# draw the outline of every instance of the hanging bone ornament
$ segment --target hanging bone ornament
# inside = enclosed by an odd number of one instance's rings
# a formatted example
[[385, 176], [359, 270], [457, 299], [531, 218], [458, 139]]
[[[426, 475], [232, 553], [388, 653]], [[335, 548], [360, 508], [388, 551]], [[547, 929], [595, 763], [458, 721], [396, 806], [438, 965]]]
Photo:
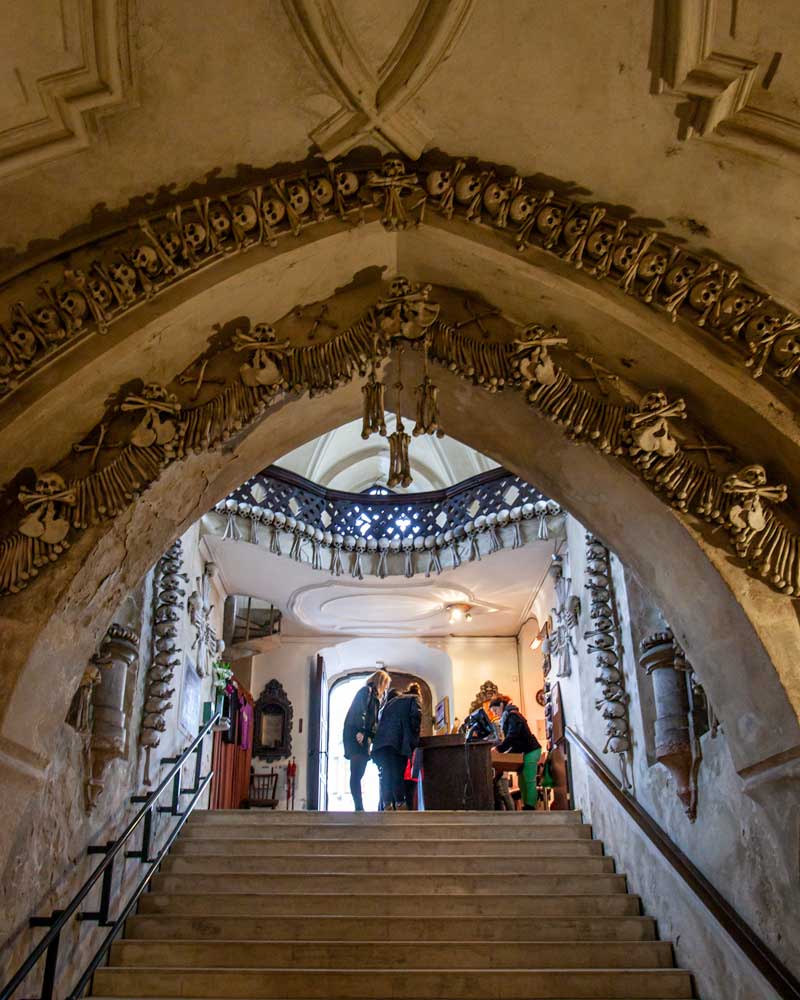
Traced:
[[19, 490], [18, 498], [29, 514], [19, 523], [19, 531], [24, 535], [50, 545], [59, 545], [64, 542], [70, 526], [68, 518], [64, 516], [67, 507], [73, 507], [76, 502], [75, 488], [67, 486], [63, 478], [57, 473], [50, 471], [38, 476], [33, 491], [23, 487]]
[[414, 436], [433, 434], [440, 438], [444, 436], [444, 432], [439, 425], [438, 398], [439, 389], [432, 381], [429, 376], [429, 340], [427, 334], [423, 342], [423, 357], [424, 375], [422, 384], [415, 389], [417, 399], [416, 422], [412, 432]]
[[167, 446], [173, 442], [176, 436], [176, 425], [173, 419], [179, 412], [181, 408], [175, 396], [156, 383], [148, 383], [144, 387], [140, 395], [130, 393], [120, 407], [122, 412], [130, 412], [145, 411], [141, 421], [131, 434], [130, 443], [139, 448], [147, 448], [154, 445]]
[[556, 380], [555, 368], [547, 348], [557, 346], [567, 346], [568, 340], [559, 334], [557, 327], [553, 326], [548, 330], [538, 324], [532, 324], [525, 327], [521, 337], [513, 341], [511, 359], [512, 367], [518, 374], [523, 386], [527, 388], [534, 383], [544, 386], [552, 385]]
[[366, 383], [362, 386], [363, 402], [363, 418], [361, 436], [366, 441], [374, 432], [386, 437], [385, 410], [385, 388], [384, 383], [378, 381], [374, 371], [369, 375]]
[[768, 486], [766, 471], [762, 465], [750, 465], [726, 478], [722, 487], [724, 492], [733, 496], [736, 501], [729, 510], [729, 519], [734, 531], [756, 533], [764, 530], [767, 524], [763, 502], [774, 503], [782, 503], [787, 499], [788, 490], [786, 485]]
[[387, 485], [390, 489], [399, 485], [406, 488], [412, 484], [409, 455], [410, 434], [405, 433], [403, 423], [398, 415], [397, 428], [388, 438], [390, 451], [390, 467]]
[[254, 326], [252, 332], [248, 334], [241, 330], [236, 330], [233, 341], [234, 352], [250, 351], [249, 360], [240, 367], [240, 375], [243, 383], [251, 387], [262, 386], [273, 388], [286, 383], [285, 377], [277, 363], [284, 361], [294, 353], [287, 340], [277, 343], [275, 331], [271, 325], [263, 323]]
[[671, 433], [669, 422], [670, 418], [686, 419], [685, 402], [681, 399], [669, 402], [665, 393], [660, 390], [645, 395], [639, 405], [639, 410], [630, 415], [629, 422], [631, 436], [633, 443], [629, 452], [634, 458], [641, 454], [646, 457], [653, 456], [671, 457], [677, 452], [678, 443]]
[[[403, 159], [395, 154], [387, 154], [383, 159], [382, 174], [372, 171], [368, 172], [366, 183], [373, 195], [374, 202], [381, 207], [383, 225], [388, 229], [396, 231], [407, 228], [412, 222], [410, 212], [420, 208], [417, 224], [422, 221], [425, 203], [427, 196], [421, 187], [416, 173], [407, 173]], [[417, 193], [418, 197], [412, 206], [407, 207], [403, 198], [413, 193]]]

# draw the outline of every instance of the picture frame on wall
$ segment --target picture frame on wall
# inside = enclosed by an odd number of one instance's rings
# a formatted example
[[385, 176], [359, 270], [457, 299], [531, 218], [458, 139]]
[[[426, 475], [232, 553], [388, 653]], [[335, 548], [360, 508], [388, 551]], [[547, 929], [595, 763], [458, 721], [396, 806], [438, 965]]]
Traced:
[[449, 733], [450, 727], [449, 697], [445, 696], [436, 704], [434, 716], [434, 730], [436, 734]]
[[179, 727], [184, 734], [190, 737], [196, 736], [199, 728], [202, 697], [202, 681], [197, 673], [196, 666], [191, 657], [187, 656], [184, 663], [183, 677], [179, 707], [178, 720]]

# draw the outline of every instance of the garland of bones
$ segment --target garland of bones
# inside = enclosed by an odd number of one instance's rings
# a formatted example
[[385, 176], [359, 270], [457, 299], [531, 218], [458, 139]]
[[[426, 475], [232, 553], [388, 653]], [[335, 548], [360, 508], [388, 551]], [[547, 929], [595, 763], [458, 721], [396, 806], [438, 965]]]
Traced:
[[[711, 468], [697, 463], [672, 434], [671, 421], [687, 418], [684, 400], [669, 400], [661, 390], [647, 393], [636, 407], [596, 396], [554, 361], [549, 350], [568, 343], [555, 329], [531, 324], [511, 344], [476, 338], [439, 317], [440, 307], [430, 300], [430, 289], [399, 277], [392, 282], [388, 294], [353, 325], [325, 341], [297, 348], [279, 340], [268, 323], [234, 333], [232, 349], [244, 359], [237, 376], [206, 404], [182, 407], [173, 391], [159, 384], [146, 384], [139, 393], [127, 393], [109, 421], [128, 420], [127, 439], [105, 444], [108, 423], [99, 425], [91, 442], [73, 447], [92, 452], [92, 468], [104, 447], [118, 452], [103, 468], [67, 482], [57, 469], [39, 475], [33, 488], [20, 487], [17, 499], [24, 511], [15, 530], [0, 540], [0, 594], [16, 593], [68, 547], [70, 534], [117, 515], [171, 463], [191, 453], [212, 450], [254, 422], [281, 393], [327, 392], [357, 376], [365, 379], [364, 435], [382, 431], [383, 386], [377, 380], [377, 365], [404, 344], [423, 351], [426, 359], [444, 366], [492, 393], [507, 386], [525, 391], [527, 402], [576, 440], [587, 442], [603, 453], [627, 459], [650, 486], [678, 510], [727, 529], [735, 552], [762, 579], [788, 596], [800, 596], [800, 536], [771, 509], [787, 498], [786, 486], [769, 484], [763, 466], [752, 464], [723, 479]], [[435, 389], [427, 375], [417, 391], [417, 433], [439, 433]], [[402, 448], [392, 450], [394, 477], [408, 474], [408, 435], [398, 425]], [[201, 375], [214, 357], [202, 361]]]

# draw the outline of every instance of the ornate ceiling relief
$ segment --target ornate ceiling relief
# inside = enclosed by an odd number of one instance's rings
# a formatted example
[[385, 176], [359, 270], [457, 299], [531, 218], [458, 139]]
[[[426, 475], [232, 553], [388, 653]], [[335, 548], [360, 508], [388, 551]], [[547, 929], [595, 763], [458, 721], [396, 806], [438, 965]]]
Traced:
[[[328, 392], [358, 376], [365, 380], [392, 351], [415, 350], [491, 394], [508, 388], [524, 392], [528, 403], [572, 438], [626, 462], [676, 510], [724, 528], [738, 557], [766, 582], [789, 596], [800, 596], [800, 535], [772, 509], [787, 498], [786, 486], [769, 484], [766, 470], [756, 463], [732, 472], [725, 445], [703, 444], [699, 460], [696, 446], [682, 435], [678, 423], [688, 418], [683, 400], [671, 400], [660, 390], [646, 392], [619, 379], [610, 384], [599, 365], [587, 382], [584, 359], [570, 352], [567, 337], [534, 323], [518, 327], [501, 315], [481, 315], [457, 293], [398, 279], [364, 313], [323, 340], [295, 347], [275, 329], [298, 324], [296, 310], [272, 326], [263, 322], [224, 339], [167, 387], [148, 383], [138, 391], [125, 391], [81, 450], [18, 491], [15, 528], [0, 541], [0, 593], [16, 593], [49, 562], [58, 559], [76, 532], [120, 513], [166, 466], [190, 453], [211, 450], [250, 426], [278, 398], [291, 394]], [[428, 420], [428, 410], [421, 406], [417, 419]], [[372, 413], [368, 393], [366, 418]]]
[[[781, 66], [782, 53], [769, 47], [768, 38], [780, 23], [790, 24], [797, 9], [789, 5], [785, 22], [773, 14], [770, 24], [755, 24], [753, 11], [734, 3], [728, 12], [729, 20], [723, 18], [724, 5], [716, 0], [661, 3], [654, 27], [654, 88], [656, 92], [688, 100], [687, 108], [681, 124], [679, 138], [705, 137], [715, 133], [717, 138], [732, 144], [748, 146], [759, 154], [788, 155], [796, 158], [800, 152], [800, 123], [795, 102], [785, 93], [775, 93], [773, 82], [780, 68], [783, 77], [790, 71]], [[784, 46], [776, 34], [774, 43]]]
[[9, 53], [0, 94], [4, 110], [0, 118], [0, 173], [1, 177], [90, 146], [98, 115], [125, 107], [130, 102], [132, 88], [128, 33], [129, 29], [128, 0], [61, 0], [60, 4], [18, 5], [16, 13], [4, 11], [8, 39], [14, 38], [14, 54]]
[[314, 130], [310, 135], [326, 159], [333, 159], [369, 138], [379, 138], [413, 159], [419, 157], [432, 138], [432, 133], [409, 106], [412, 99], [441, 62], [447, 58], [467, 24], [475, 0], [450, 0], [446, 3], [421, 0], [387, 60], [375, 71], [369, 53], [364, 52], [332, 0], [284, 0], [284, 7], [308, 55], [328, 82], [342, 109]]
[[[6, 326], [0, 325], [0, 400], [42, 367], [90, 336], [104, 333], [124, 315], [191, 275], [259, 245], [276, 246], [281, 241], [334, 223], [348, 229], [368, 219], [379, 219], [389, 231], [424, 225], [426, 213], [436, 213], [440, 225], [457, 218], [502, 234], [525, 261], [527, 250], [548, 254], [695, 330], [699, 336], [732, 344], [755, 379], [767, 373], [794, 387], [800, 367], [800, 320], [731, 266], [722, 264], [707, 252], [694, 251], [607, 208], [582, 202], [535, 186], [519, 176], [494, 167], [476, 167], [461, 159], [418, 164], [412, 169], [394, 153], [371, 169], [341, 161], [271, 177], [262, 185], [195, 200], [141, 220], [138, 226], [82, 248], [17, 279], [19, 286], [27, 289], [38, 279], [37, 297], [13, 303]], [[310, 324], [315, 337], [329, 330], [323, 315]], [[369, 358], [371, 333], [360, 352]], [[185, 377], [204, 379], [200, 367]], [[263, 336], [257, 327], [251, 336]]]

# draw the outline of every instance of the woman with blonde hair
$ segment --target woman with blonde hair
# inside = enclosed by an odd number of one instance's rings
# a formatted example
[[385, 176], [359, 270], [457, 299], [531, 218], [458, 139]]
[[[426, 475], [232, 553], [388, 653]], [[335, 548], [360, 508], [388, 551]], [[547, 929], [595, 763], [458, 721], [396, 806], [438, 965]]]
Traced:
[[356, 811], [363, 811], [361, 783], [370, 756], [371, 744], [376, 732], [380, 702], [391, 681], [389, 674], [379, 669], [369, 676], [364, 686], [357, 692], [345, 717], [343, 736], [344, 755], [350, 762], [350, 789]]

